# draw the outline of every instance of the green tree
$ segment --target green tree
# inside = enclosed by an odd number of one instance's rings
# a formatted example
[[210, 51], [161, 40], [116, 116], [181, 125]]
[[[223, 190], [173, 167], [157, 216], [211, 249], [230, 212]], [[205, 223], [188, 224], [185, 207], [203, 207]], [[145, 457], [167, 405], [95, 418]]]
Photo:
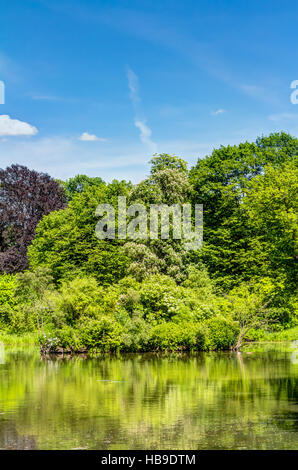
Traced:
[[227, 300], [231, 305], [232, 309], [231, 313], [231, 317], [238, 326], [239, 328], [239, 332], [237, 340], [233, 346], [236, 351], [240, 349], [244, 339], [251, 329], [256, 328], [263, 328], [271, 324], [275, 321], [270, 314], [272, 302], [273, 301], [276, 289], [276, 284], [274, 284], [270, 278], [263, 278], [260, 282], [252, 284], [246, 284], [244, 283], [234, 288], [228, 295], [224, 295]]
[[81, 175], [79, 174], [74, 177], [69, 179], [65, 181], [59, 180], [58, 181], [63, 188], [68, 201], [71, 201], [76, 194], [81, 193], [90, 187], [95, 186], [100, 186], [105, 185], [104, 181], [99, 177], [89, 177], [85, 175]]
[[35, 238], [28, 250], [30, 265], [34, 270], [37, 266], [45, 266], [49, 268], [56, 282], [62, 279], [72, 279], [78, 275], [93, 275], [101, 284], [109, 284], [123, 277], [127, 263], [127, 258], [121, 248], [122, 240], [98, 240], [95, 234], [95, 229], [98, 219], [95, 214], [96, 207], [102, 203], [109, 203], [116, 207], [118, 195], [128, 195], [131, 185], [123, 181], [119, 182], [115, 180], [106, 186], [92, 186], [74, 197], [66, 209], [53, 212], [43, 219], [37, 226]]
[[297, 279], [297, 268], [298, 248], [297, 244], [298, 224], [298, 161], [280, 165], [278, 169], [269, 164], [265, 169], [264, 174], [257, 177], [249, 184], [246, 195], [243, 201], [243, 207], [249, 217], [249, 221], [254, 233], [254, 239], [249, 243], [255, 259], [261, 259], [262, 263], [256, 262], [255, 267], [257, 271], [251, 274], [267, 275], [270, 271], [272, 277], [284, 276], [290, 288], [295, 287]]
[[[178, 157], [166, 154], [161, 154], [154, 157], [151, 161], [151, 173], [149, 177], [134, 187], [129, 196], [129, 203], [141, 203], [146, 205], [149, 214], [150, 204], [165, 204], [169, 206], [173, 204], [181, 204], [189, 202], [191, 197], [191, 187], [187, 175], [187, 163], [182, 159]], [[173, 277], [176, 281], [181, 282], [186, 278], [187, 262], [187, 254], [185, 250], [183, 241], [170, 238], [166, 240], [159, 239], [155, 240], [141, 241], [133, 244], [135, 245], [140, 243], [147, 248], [145, 257], [145, 248], [132, 248], [132, 244], [129, 245], [131, 268], [131, 272], [138, 273], [139, 279], [144, 278], [145, 274], [146, 264], [148, 267], [148, 273], [159, 272]], [[172, 220], [170, 217], [170, 227], [172, 227]], [[150, 218], [148, 224], [148, 231], [150, 226]]]
[[166, 154], [167, 153], [163, 153], [153, 157], [150, 162], [151, 164], [151, 175], [153, 175], [158, 172], [167, 169], [177, 170], [182, 173], [187, 174], [188, 170], [187, 169], [187, 163], [182, 159], [174, 155]]
[[239, 282], [240, 279], [248, 280], [256, 261], [251, 250], [250, 241], [255, 237], [254, 228], [249, 222], [248, 214], [243, 207], [243, 200], [253, 179], [264, 172], [265, 165], [269, 162], [276, 168], [281, 166], [284, 162], [294, 161], [297, 157], [298, 140], [282, 132], [257, 139], [256, 143], [243, 143], [237, 146], [219, 147], [210, 156], [198, 161], [197, 165], [190, 171], [190, 180], [193, 186], [193, 203], [199, 203], [204, 205], [204, 244], [199, 254], [200, 258], [204, 261], [213, 277], [217, 278], [220, 285], [224, 285], [227, 289]]

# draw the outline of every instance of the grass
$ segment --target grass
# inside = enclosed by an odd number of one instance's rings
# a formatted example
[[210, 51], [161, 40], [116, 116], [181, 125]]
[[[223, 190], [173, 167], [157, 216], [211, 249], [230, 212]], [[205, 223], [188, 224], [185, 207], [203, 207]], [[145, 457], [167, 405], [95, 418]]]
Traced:
[[291, 341], [298, 340], [298, 326], [295, 326], [295, 327], [285, 330], [277, 332], [266, 333], [264, 339], [262, 340], [269, 341]]
[[32, 332], [20, 334], [9, 333], [5, 331], [0, 331], [0, 342], [1, 342], [6, 346], [21, 347], [38, 346], [38, 333], [34, 332], [35, 333]]
[[253, 330], [248, 335], [247, 339], [254, 342], [276, 342], [291, 341], [298, 340], [298, 324], [296, 326], [285, 330], [272, 332], [268, 332], [264, 330]]

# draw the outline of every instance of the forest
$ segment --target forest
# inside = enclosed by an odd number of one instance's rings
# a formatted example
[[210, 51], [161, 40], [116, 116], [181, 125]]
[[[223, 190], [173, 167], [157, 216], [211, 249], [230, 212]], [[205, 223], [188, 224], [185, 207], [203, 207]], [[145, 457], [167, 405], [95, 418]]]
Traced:
[[[165, 154], [153, 155], [149, 177], [135, 185], [125, 180], [106, 183], [101, 178], [78, 175], [63, 181], [16, 164], [0, 171], [0, 335], [33, 335], [44, 353], [178, 351], [239, 350], [245, 341], [257, 341], [269, 335], [277, 336], [297, 331], [298, 310], [297, 293], [297, 256], [298, 139], [283, 132], [258, 137], [256, 141], [232, 146], [222, 146], [198, 161], [191, 169], [181, 157]], [[99, 204], [111, 204], [117, 209], [117, 196], [125, 196], [129, 204], [142, 204], [148, 207], [152, 204], [202, 204], [204, 212], [204, 243], [199, 250], [186, 250], [183, 240], [169, 239], [99, 240], [94, 232], [97, 223], [96, 208]]]

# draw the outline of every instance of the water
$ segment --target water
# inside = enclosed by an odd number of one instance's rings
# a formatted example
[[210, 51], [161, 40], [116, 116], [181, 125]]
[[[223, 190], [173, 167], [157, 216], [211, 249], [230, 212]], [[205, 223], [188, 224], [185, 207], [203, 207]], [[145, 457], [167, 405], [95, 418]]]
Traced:
[[37, 350], [18, 351], [6, 349], [0, 365], [0, 448], [9, 449], [242, 449], [298, 449], [297, 361], [294, 350], [287, 346], [268, 345], [251, 348], [242, 354], [230, 353], [204, 353], [193, 355], [128, 355], [119, 357], [87, 358], [49, 358], [41, 359]]

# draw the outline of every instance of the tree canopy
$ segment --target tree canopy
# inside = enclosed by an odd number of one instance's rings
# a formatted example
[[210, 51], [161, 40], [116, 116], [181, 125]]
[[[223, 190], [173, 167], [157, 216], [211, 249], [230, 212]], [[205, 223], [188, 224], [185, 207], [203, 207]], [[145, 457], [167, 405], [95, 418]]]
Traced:
[[0, 272], [14, 273], [25, 269], [28, 265], [26, 254], [28, 246], [34, 237], [36, 226], [43, 216], [55, 210], [63, 209], [66, 201], [62, 189], [56, 181], [48, 175], [31, 170], [21, 165], [13, 165], [5, 169], [0, 169]]
[[[297, 284], [297, 249], [298, 139], [283, 132], [260, 137], [255, 141], [217, 148], [188, 171], [187, 163], [178, 156], [165, 154], [155, 155], [151, 161], [151, 171], [147, 178], [135, 185], [125, 181], [104, 182], [101, 178], [78, 175], [63, 183], [18, 165], [0, 171], [0, 266], [3, 273], [14, 273], [0, 275], [0, 326], [17, 332], [37, 329], [42, 335], [40, 340], [44, 351], [120, 350], [125, 351], [213, 349], [239, 348], [247, 335], [252, 338], [265, 330], [276, 331], [298, 325]], [[202, 204], [204, 208], [204, 242], [201, 249], [188, 250], [183, 239], [142, 238], [138, 233], [131, 240], [119, 236], [117, 224], [119, 220], [118, 196], [126, 197], [127, 205], [134, 205], [137, 213], [146, 208], [145, 228], [150, 226], [150, 205], [171, 207], [186, 204]], [[116, 238], [97, 237], [95, 229], [101, 216], [96, 209], [99, 204], [109, 204], [116, 217]], [[173, 234], [174, 214], [169, 216], [169, 232]], [[133, 215], [126, 214], [125, 223], [133, 221]]]

